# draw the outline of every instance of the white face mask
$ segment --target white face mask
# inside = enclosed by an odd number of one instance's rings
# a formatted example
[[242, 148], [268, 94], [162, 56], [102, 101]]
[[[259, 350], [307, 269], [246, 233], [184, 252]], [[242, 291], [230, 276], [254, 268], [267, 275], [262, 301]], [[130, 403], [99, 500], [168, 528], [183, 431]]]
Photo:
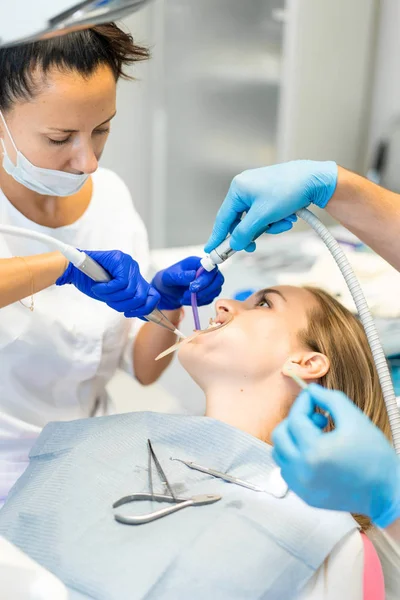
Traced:
[[3, 139], [0, 139], [3, 149], [3, 166], [6, 172], [18, 182], [27, 188], [40, 194], [60, 197], [64, 197], [72, 195], [79, 191], [88, 179], [89, 174], [73, 174], [61, 171], [42, 168], [33, 165], [17, 148], [12, 137], [1, 111], [0, 115], [17, 155], [17, 164], [14, 165], [7, 153]]

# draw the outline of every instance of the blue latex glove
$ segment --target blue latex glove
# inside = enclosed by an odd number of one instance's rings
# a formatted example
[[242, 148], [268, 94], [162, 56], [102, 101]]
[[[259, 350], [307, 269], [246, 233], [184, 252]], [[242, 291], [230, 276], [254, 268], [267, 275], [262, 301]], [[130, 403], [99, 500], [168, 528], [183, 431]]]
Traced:
[[110, 307], [119, 312], [123, 312], [126, 317], [142, 317], [151, 313], [160, 301], [160, 295], [141, 275], [138, 264], [131, 256], [116, 250], [111, 251], [84, 251], [95, 260], [113, 277], [109, 283], [96, 283], [76, 268], [70, 263], [62, 276], [56, 281], [56, 285], [73, 284], [83, 293], [88, 296], [106, 303]]
[[183, 305], [191, 305], [191, 292], [197, 293], [197, 302], [199, 306], [210, 304], [221, 292], [222, 286], [224, 282], [224, 278], [220, 271], [216, 268], [209, 272], [205, 271], [196, 280], [196, 272], [201, 266], [200, 257], [189, 257], [165, 269], [158, 272], [152, 280], [152, 284], [162, 297], [158, 308], [162, 309], [171, 310], [179, 308]]
[[[296, 220], [295, 213], [301, 208], [305, 208], [312, 203], [321, 208], [325, 207], [335, 191], [338, 173], [337, 164], [331, 161], [323, 162], [301, 160], [245, 171], [233, 179], [226, 197], [218, 212], [212, 233], [205, 247], [205, 252], [209, 253], [221, 243], [232, 230], [230, 245], [234, 250], [255, 249], [250, 243], [268, 229], [268, 233], [275, 234], [289, 230]], [[243, 212], [247, 213], [240, 222]]]
[[[283, 477], [291, 489], [306, 502], [315, 507], [363, 514], [370, 517], [377, 526], [385, 527], [400, 517], [400, 461], [391, 445], [383, 434], [343, 393], [325, 389], [313, 383], [296, 400], [288, 417], [274, 429], [272, 437], [274, 446], [273, 455], [282, 472]], [[327, 420], [321, 415], [314, 414], [317, 406], [329, 412], [337, 428], [331, 432], [322, 432]]]

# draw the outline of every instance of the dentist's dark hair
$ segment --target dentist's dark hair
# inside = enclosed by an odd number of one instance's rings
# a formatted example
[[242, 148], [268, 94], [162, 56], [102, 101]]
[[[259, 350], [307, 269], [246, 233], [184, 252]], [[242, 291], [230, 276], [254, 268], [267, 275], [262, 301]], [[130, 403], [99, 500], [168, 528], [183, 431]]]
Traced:
[[37, 41], [12, 47], [0, 48], [0, 110], [5, 112], [11, 108], [15, 102], [31, 100], [39, 93], [46, 81], [46, 76], [51, 69], [56, 68], [62, 71], [72, 71], [80, 73], [84, 77], [89, 77], [100, 65], [109, 65], [117, 81], [120, 77], [133, 78], [125, 69], [134, 63], [148, 59], [150, 55], [149, 51], [146, 47], [135, 44], [132, 36], [121, 29], [114, 23], [110, 23], [74, 32], [49, 39]]

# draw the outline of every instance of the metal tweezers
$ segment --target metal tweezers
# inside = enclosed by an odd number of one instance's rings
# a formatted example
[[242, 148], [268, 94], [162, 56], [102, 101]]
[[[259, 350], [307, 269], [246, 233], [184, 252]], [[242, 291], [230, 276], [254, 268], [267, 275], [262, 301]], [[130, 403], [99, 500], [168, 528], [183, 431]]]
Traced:
[[[220, 500], [222, 496], [207, 494], [199, 495], [188, 498], [177, 497], [174, 492], [154, 451], [150, 439], [147, 440], [148, 452], [148, 469], [150, 493], [136, 493], [121, 498], [113, 504], [113, 509], [130, 502], [151, 500], [158, 502], [165, 502], [174, 504], [172, 506], [149, 513], [136, 516], [126, 516], [119, 514], [114, 515], [115, 520], [121, 523], [131, 525], [138, 525], [148, 523], [173, 513], [184, 508], [192, 506], [200, 506], [214, 503]], [[153, 461], [155, 465], [161, 481], [165, 487], [169, 494], [154, 494], [153, 488], [152, 467]]]

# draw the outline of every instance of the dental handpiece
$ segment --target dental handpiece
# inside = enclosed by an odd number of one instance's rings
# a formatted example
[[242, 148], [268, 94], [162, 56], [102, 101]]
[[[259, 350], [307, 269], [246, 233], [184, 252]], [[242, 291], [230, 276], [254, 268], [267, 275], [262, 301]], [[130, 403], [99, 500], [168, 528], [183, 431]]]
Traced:
[[[16, 237], [32, 239], [45, 244], [51, 248], [60, 252], [79, 270], [96, 282], [109, 282], [111, 278], [110, 274], [99, 264], [86, 253], [76, 248], [48, 235], [38, 232], [23, 228], [0, 224], [0, 232], [9, 235]], [[151, 313], [145, 316], [146, 319], [170, 331], [181, 338], [187, 337], [179, 331], [158, 308]]]
[[206, 256], [201, 259], [201, 264], [204, 269], [209, 272], [213, 270], [216, 266], [224, 262], [234, 254], [236, 253], [236, 250], [233, 250], [230, 245], [230, 236], [228, 236], [222, 243], [213, 250]]
[[[107, 282], [112, 279], [105, 269], [89, 256], [86, 253], [82, 252], [85, 257], [83, 261], [79, 266], [75, 264], [75, 266], [93, 280], [97, 282]], [[168, 330], [181, 338], [185, 338], [186, 336], [178, 330], [160, 310], [156, 308], [149, 314], [144, 317], [145, 319], [154, 323]]]
[[[213, 270], [216, 266], [224, 262], [229, 258], [234, 255], [237, 251], [231, 248], [230, 241], [231, 236], [230, 233], [220, 245], [219, 245], [207, 255], [200, 260], [201, 264], [204, 269], [209, 272]], [[255, 237], [253, 238], [253, 242], [257, 240], [262, 234], [268, 232], [269, 226], [267, 228], [260, 231], [256, 233]]]
[[149, 314], [144, 317], [146, 319], [168, 330], [183, 339], [187, 337], [181, 332], [180, 332], [158, 308], [156, 308]]
[[[85, 258], [79, 266], [75, 264], [75, 266], [93, 280], [97, 282], [107, 282], [111, 280], [109, 273], [105, 269], [89, 256], [86, 253], [82, 252]], [[150, 321], [168, 330], [181, 338], [187, 337], [179, 331], [157, 307], [149, 314], [145, 316], [146, 320]]]

